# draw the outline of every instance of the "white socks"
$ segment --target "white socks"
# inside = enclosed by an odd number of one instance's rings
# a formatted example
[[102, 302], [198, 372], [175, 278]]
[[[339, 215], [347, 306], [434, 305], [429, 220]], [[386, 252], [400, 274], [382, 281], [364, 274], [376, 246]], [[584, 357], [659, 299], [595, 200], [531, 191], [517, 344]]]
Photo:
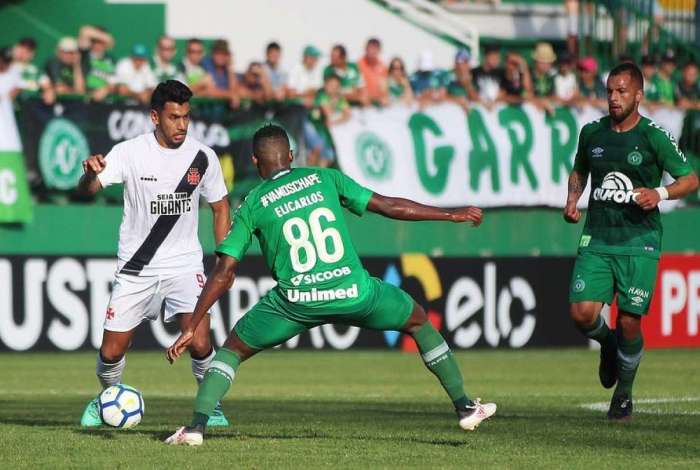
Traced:
[[100, 353], [98, 352], [96, 368], [96, 373], [101, 385], [105, 389], [121, 382], [122, 374], [126, 364], [126, 357], [125, 355], [118, 361], [114, 363], [110, 363], [104, 362]]
[[215, 355], [215, 350], [212, 348], [209, 355], [202, 359], [196, 359], [193, 357], [191, 357], [191, 362], [192, 372], [198, 384], [201, 384], [204, 378], [205, 373], [213, 359]]

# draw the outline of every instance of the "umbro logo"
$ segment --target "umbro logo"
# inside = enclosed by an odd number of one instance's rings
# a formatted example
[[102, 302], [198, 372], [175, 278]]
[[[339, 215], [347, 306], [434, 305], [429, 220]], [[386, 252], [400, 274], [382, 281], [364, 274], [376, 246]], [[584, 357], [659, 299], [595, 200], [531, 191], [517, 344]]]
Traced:
[[600, 147], [597, 147], [592, 150], [592, 156], [595, 157], [602, 157], [604, 152], [604, 149]]
[[157, 178], [153, 176], [147, 177], [142, 177], [144, 176], [140, 177], [140, 180], [144, 181], [157, 182]]

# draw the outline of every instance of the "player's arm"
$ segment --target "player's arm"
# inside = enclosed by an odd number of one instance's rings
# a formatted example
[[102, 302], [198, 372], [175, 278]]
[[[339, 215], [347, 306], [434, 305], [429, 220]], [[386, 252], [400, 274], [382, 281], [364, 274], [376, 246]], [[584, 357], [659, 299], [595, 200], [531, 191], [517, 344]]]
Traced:
[[569, 176], [567, 190], [567, 197], [563, 215], [567, 223], [578, 223], [581, 217], [581, 213], [577, 206], [578, 202], [586, 187], [589, 174], [589, 167], [585, 149], [584, 134], [585, 126], [579, 136], [579, 140], [578, 149], [575, 158], [573, 168]]
[[82, 163], [84, 173], [81, 178], [78, 185], [77, 190], [79, 193], [92, 196], [101, 190], [102, 186], [97, 176], [100, 173], [106, 168], [107, 163], [104, 157], [100, 154], [90, 157]]
[[210, 204], [213, 214], [213, 228], [215, 241], [217, 246], [224, 240], [231, 227], [230, 207], [227, 197], [221, 200]]
[[696, 174], [692, 173], [678, 177], [672, 184], [651, 189], [647, 188], [634, 189], [636, 202], [643, 210], [651, 210], [657, 207], [660, 201], [667, 199], [671, 200], [684, 198], [694, 191], [698, 189], [699, 182]]
[[481, 224], [483, 216], [482, 210], [477, 207], [471, 206], [448, 209], [425, 205], [408, 199], [383, 196], [377, 193], [373, 193], [367, 205], [368, 210], [393, 219], [415, 221], [435, 221], [470, 222], [473, 226], [477, 226]]
[[198, 300], [193, 313], [193, 317], [188, 329], [183, 330], [180, 336], [172, 346], [166, 350], [166, 355], [168, 360], [171, 364], [185, 351], [194, 337], [194, 332], [203, 318], [210, 310], [213, 305], [223, 294], [229, 290], [235, 278], [235, 272], [238, 262], [235, 258], [222, 253], [221, 252], [213, 272], [208, 278]]
[[657, 154], [663, 169], [676, 179], [672, 184], [655, 188], [637, 188], [633, 190], [635, 194], [635, 201], [643, 210], [653, 210], [661, 200], [670, 199], [679, 199], [685, 197], [698, 188], [698, 179], [687, 159], [681, 151], [672, 136], [665, 130], [658, 128], [651, 135], [651, 142]]

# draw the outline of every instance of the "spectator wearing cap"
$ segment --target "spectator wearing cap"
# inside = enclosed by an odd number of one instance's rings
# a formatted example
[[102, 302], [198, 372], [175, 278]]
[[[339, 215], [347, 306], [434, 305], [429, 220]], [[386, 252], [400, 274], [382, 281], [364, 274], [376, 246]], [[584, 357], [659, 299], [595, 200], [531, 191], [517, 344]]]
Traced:
[[391, 103], [402, 102], [406, 104], [411, 103], [414, 98], [413, 92], [411, 87], [403, 60], [398, 57], [394, 57], [389, 64], [388, 70], [387, 87], [389, 98]]
[[155, 52], [152, 58], [152, 70], [158, 83], [170, 80], [176, 80], [185, 83], [185, 77], [173, 61], [177, 53], [177, 47], [174, 39], [166, 35], [161, 35], [156, 43]]
[[603, 110], [607, 109], [607, 91], [606, 87], [603, 83], [598, 74], [598, 64], [595, 58], [589, 56], [583, 58], [578, 61], [577, 66], [579, 77], [578, 85], [580, 98], [579, 105], [590, 105]]
[[676, 86], [675, 92], [676, 106], [681, 109], [687, 110], [700, 109], [700, 84], [698, 81], [698, 66], [694, 61], [690, 61], [683, 66], [682, 71], [681, 78]]
[[488, 108], [492, 107], [499, 97], [502, 84], [504, 80], [504, 71], [501, 67], [501, 59], [500, 48], [495, 45], [487, 45], [484, 51], [482, 63], [472, 71], [472, 80], [474, 89], [470, 97], [471, 101], [480, 103]]
[[205, 53], [204, 44], [200, 39], [192, 38], [187, 41], [185, 55], [180, 64], [180, 71], [183, 73], [186, 83], [195, 95], [201, 95], [206, 94], [209, 89], [213, 87], [213, 81], [211, 77], [207, 72], [202, 65], [202, 61]]
[[358, 62], [358, 66], [365, 84], [369, 100], [376, 104], [386, 106], [389, 102], [389, 96], [387, 86], [387, 81], [388, 71], [387, 67], [380, 57], [381, 51], [381, 43], [379, 39], [375, 38], [370, 38], [366, 43], [364, 56]]
[[36, 51], [37, 45], [36, 41], [30, 37], [26, 37], [19, 40], [12, 50], [13, 59], [11, 67], [12, 71], [19, 77], [19, 90], [29, 92], [37, 92], [39, 89], [39, 70], [33, 63]]
[[469, 97], [473, 92], [473, 88], [470, 63], [471, 59], [471, 53], [466, 49], [459, 49], [455, 56], [454, 63], [454, 67], [452, 71], [448, 73], [446, 90], [449, 99], [457, 103], [466, 111], [468, 111], [469, 105]]
[[156, 87], [157, 81], [148, 61], [149, 54], [145, 45], [138, 43], [133, 45], [130, 56], [121, 59], [117, 65], [116, 72], [117, 90], [119, 95], [133, 99], [143, 104], [149, 104], [152, 90]]
[[341, 80], [341, 92], [350, 103], [366, 106], [370, 103], [362, 76], [357, 65], [347, 60], [347, 51], [343, 45], [338, 44], [332, 47], [330, 57], [330, 63], [324, 70], [324, 83], [326, 78], [332, 75], [336, 75]]
[[446, 84], [446, 73], [435, 66], [432, 52], [428, 50], [424, 50], [419, 54], [417, 65], [417, 70], [410, 76], [409, 80], [413, 91], [421, 107], [442, 102], [446, 99], [447, 95]]
[[507, 52], [505, 60], [505, 66], [497, 100], [508, 104], [515, 105], [521, 104], [532, 96], [532, 83], [527, 63], [522, 56], [514, 52]]
[[112, 57], [106, 52], [114, 47], [114, 39], [104, 28], [96, 26], [87, 25], [80, 27], [78, 42], [85, 81], [86, 90], [92, 100], [97, 101], [102, 101], [115, 89], [115, 63]]
[[575, 64], [573, 55], [567, 51], [563, 51], [558, 58], [558, 69], [554, 79], [554, 84], [555, 96], [558, 102], [564, 105], [570, 105], [578, 101], [579, 95], [577, 77], [575, 71]]
[[644, 106], [652, 109], [656, 108], [660, 97], [655, 78], [657, 70], [656, 61], [653, 56], [646, 55], [641, 58], [641, 69], [644, 80]]
[[659, 95], [659, 103], [669, 106], [673, 106], [675, 101], [675, 90], [674, 73], [676, 70], [676, 64], [675, 55], [672, 50], [667, 50], [662, 57], [660, 66], [654, 79]]
[[266, 59], [263, 66], [270, 81], [270, 85], [272, 89], [272, 98], [278, 100], [282, 100], [287, 96], [289, 75], [281, 66], [281, 46], [276, 42], [271, 42], [266, 47], [265, 55]]
[[319, 49], [312, 45], [308, 45], [303, 49], [302, 56], [302, 60], [291, 69], [289, 79], [289, 96], [292, 98], [300, 99], [305, 106], [311, 107], [316, 93], [323, 85], [323, 72], [322, 68], [319, 64], [319, 60], [321, 53]]
[[212, 45], [210, 55], [202, 61], [202, 65], [207, 72], [212, 78], [213, 86], [206, 90], [206, 96], [225, 99], [227, 100], [232, 108], [238, 107], [240, 103], [237, 80], [233, 67], [233, 60], [227, 41], [223, 39], [218, 39]]
[[531, 75], [533, 86], [533, 102], [536, 106], [550, 114], [554, 112], [554, 104], [552, 99], [555, 93], [554, 84], [554, 76], [553, 65], [556, 61], [557, 57], [551, 45], [546, 42], [541, 42], [536, 45], [532, 58], [534, 63]]
[[47, 60], [43, 73], [39, 80], [39, 84], [42, 90], [42, 97], [47, 104], [54, 104], [57, 95], [66, 94], [81, 94], [85, 93], [85, 83], [81, 65], [78, 43], [76, 39], [72, 37], [63, 37], [58, 43], [56, 52], [56, 56]]

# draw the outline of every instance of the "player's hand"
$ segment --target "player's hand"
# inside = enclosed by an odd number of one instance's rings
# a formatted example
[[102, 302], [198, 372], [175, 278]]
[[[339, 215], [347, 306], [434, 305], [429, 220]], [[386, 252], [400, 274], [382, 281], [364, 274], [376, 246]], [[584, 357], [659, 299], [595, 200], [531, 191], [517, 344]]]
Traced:
[[574, 223], [578, 223], [581, 217], [581, 212], [577, 207], [575, 203], [568, 203], [564, 209], [563, 216], [566, 222], [576, 224]]
[[194, 337], [194, 330], [184, 330], [176, 341], [171, 347], [167, 349], [166, 354], [167, 360], [172, 364], [187, 348], [192, 341]]
[[638, 188], [633, 190], [634, 195], [633, 199], [642, 209], [647, 210], [652, 210], [657, 207], [661, 199], [660, 195], [656, 190], [647, 188]]
[[459, 208], [453, 210], [451, 216], [451, 220], [456, 223], [466, 222], [470, 222], [472, 226], [476, 227], [482, 223], [483, 217], [483, 213], [481, 209], [477, 207], [473, 206], [469, 206], [465, 207]]
[[106, 165], [106, 161], [102, 155], [98, 154], [90, 157], [82, 162], [84, 173], [90, 177], [94, 177], [105, 169]]

